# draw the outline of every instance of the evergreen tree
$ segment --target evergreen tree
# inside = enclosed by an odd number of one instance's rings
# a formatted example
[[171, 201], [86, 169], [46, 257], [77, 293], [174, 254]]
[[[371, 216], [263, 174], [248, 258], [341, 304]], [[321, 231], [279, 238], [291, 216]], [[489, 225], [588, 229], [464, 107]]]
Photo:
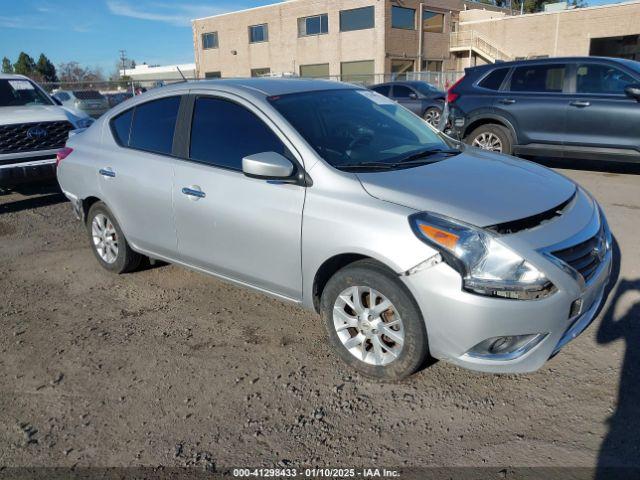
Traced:
[[36, 68], [36, 65], [34, 59], [24, 52], [21, 52], [16, 63], [13, 65], [14, 73], [29, 76], [33, 75]]
[[41, 54], [36, 65], [36, 71], [38, 72], [40, 79], [38, 80], [45, 82], [57, 82], [58, 79], [55, 66], [52, 63], [44, 54]]
[[2, 60], [2, 73], [9, 74], [13, 73], [13, 66], [10, 60], [6, 57], [5, 56]]

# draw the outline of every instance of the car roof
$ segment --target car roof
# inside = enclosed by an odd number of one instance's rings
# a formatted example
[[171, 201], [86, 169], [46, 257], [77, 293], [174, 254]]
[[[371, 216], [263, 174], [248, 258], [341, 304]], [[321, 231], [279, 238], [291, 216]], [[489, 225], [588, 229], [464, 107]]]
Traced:
[[611, 57], [587, 56], [577, 56], [575, 57], [549, 57], [533, 59], [527, 59], [504, 62], [500, 62], [467, 68], [467, 70], [474, 71], [480, 71], [489, 70], [497, 68], [510, 68], [516, 66], [523, 66], [537, 64], [572, 63], [582, 61], [603, 61], [613, 63], [624, 64], [629, 66], [629, 63], [639, 63], [619, 58]]
[[0, 73], [0, 79], [5, 80], [12, 80], [12, 79], [16, 80], [20, 79], [21, 80], [31, 80], [27, 77], [22, 75], [16, 74], [10, 74]]
[[362, 88], [356, 85], [329, 80], [315, 79], [289, 78], [248, 78], [244, 79], [219, 79], [188, 82], [183, 82], [162, 87], [163, 91], [174, 89], [178, 90], [193, 89], [209, 89], [221, 91], [236, 92], [239, 90], [254, 94], [258, 93], [267, 97], [315, 91], [351, 88], [355, 89]]

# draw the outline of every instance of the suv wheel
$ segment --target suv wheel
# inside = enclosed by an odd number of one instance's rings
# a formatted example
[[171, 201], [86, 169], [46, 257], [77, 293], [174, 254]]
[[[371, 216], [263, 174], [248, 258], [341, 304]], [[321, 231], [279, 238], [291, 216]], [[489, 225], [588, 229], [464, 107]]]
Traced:
[[103, 202], [96, 202], [90, 209], [87, 216], [87, 226], [91, 248], [99, 262], [105, 269], [118, 274], [132, 271], [138, 267], [142, 259], [141, 255], [131, 249], [119, 225], [110, 211]]
[[439, 124], [441, 117], [441, 110], [435, 107], [431, 107], [426, 110], [423, 115], [423, 119], [429, 124], [437, 128]]
[[422, 316], [411, 296], [399, 280], [382, 266], [370, 260], [362, 260], [354, 263], [337, 272], [328, 282], [322, 294], [321, 313], [331, 343], [337, 353], [345, 362], [365, 376], [377, 380], [395, 381], [409, 376], [423, 365], [428, 356], [427, 334]]
[[512, 150], [512, 142], [510, 133], [506, 127], [494, 124], [485, 124], [473, 130], [466, 139], [466, 143], [478, 148], [499, 153], [511, 154]]

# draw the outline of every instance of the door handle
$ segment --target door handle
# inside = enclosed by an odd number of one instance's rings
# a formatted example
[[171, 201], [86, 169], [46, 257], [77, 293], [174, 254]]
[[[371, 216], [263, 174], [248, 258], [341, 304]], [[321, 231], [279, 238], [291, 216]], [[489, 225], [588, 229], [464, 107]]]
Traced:
[[116, 174], [114, 170], [109, 167], [107, 167], [99, 170], [99, 174], [104, 177], [112, 178], [116, 177]]
[[515, 99], [507, 98], [508, 99], [503, 99], [499, 100], [499, 103], [506, 105], [515, 104], [516, 102], [516, 100]]
[[182, 189], [182, 193], [186, 196], [191, 197], [192, 200], [197, 200], [203, 198], [207, 197], [206, 196], [205, 192], [204, 192], [197, 187], [185, 187], [183, 188]]
[[588, 107], [590, 106], [590, 102], [586, 101], [573, 101], [569, 103], [571, 104], [570, 105], [575, 107], [582, 108]]

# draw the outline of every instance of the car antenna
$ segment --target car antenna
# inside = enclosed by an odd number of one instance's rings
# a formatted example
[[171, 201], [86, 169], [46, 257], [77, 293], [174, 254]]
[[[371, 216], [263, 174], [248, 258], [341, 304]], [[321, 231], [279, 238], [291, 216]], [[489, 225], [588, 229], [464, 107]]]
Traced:
[[177, 71], [179, 72], [183, 80], [183, 82], [188, 82], [187, 78], [185, 77], [183, 73], [177, 65], [176, 67]]

